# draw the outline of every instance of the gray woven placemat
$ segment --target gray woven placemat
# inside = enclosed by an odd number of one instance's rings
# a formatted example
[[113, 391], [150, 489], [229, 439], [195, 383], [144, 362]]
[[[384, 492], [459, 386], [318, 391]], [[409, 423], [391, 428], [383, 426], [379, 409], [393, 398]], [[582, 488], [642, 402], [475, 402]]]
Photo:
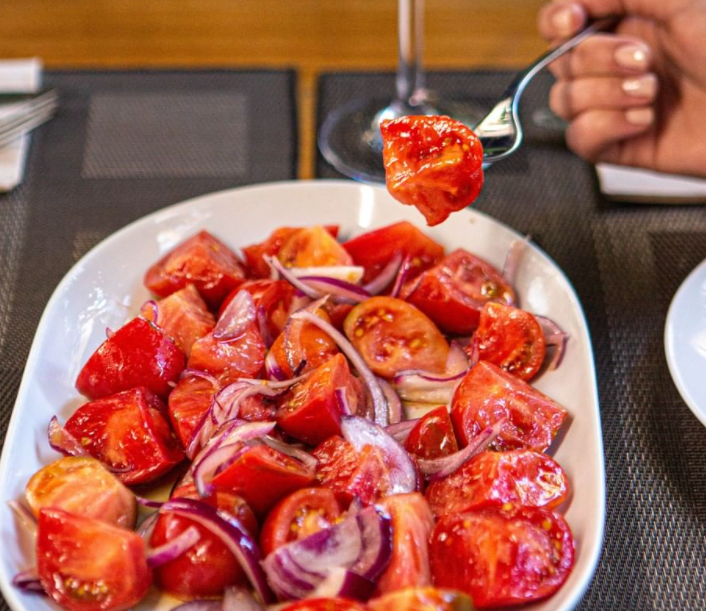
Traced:
[[[296, 176], [297, 146], [294, 72], [287, 71], [153, 71], [144, 72], [51, 72], [46, 75], [46, 84], [58, 89], [61, 106], [57, 117], [34, 133], [24, 183], [12, 193], [0, 195], [0, 446], [4, 436], [34, 332], [51, 293], [69, 268], [96, 243], [135, 219], [166, 206], [205, 193], [257, 182], [292, 179]], [[0, 611], [9, 608], [0, 595]]]
[[[706, 609], [706, 432], [682, 401], [669, 376], [663, 350], [663, 328], [669, 301], [687, 273], [706, 257], [706, 214], [702, 206], [655, 206], [610, 204], [599, 195], [594, 170], [564, 149], [560, 133], [532, 126], [532, 119], [546, 103], [549, 78], [529, 89], [523, 113], [530, 127], [529, 141], [518, 154], [488, 170], [485, 188], [475, 207], [529, 235], [558, 263], [574, 284], [586, 313], [594, 344], [601, 406], [607, 477], [607, 521], [603, 555], [594, 580], [581, 605], [582, 610]], [[332, 74], [321, 77], [319, 89], [319, 123], [330, 111], [357, 97], [393, 95], [395, 78], [388, 74]], [[510, 78], [508, 73], [482, 72], [474, 73], [433, 73], [428, 80], [430, 87], [449, 95], [462, 97], [482, 105], [501, 95]], [[320, 177], [340, 176], [319, 156], [316, 170]]]

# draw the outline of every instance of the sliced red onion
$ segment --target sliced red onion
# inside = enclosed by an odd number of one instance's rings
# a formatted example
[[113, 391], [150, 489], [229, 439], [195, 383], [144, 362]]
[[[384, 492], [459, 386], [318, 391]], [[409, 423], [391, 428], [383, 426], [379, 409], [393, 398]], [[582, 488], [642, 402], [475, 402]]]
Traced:
[[310, 371], [301, 375], [285, 380], [278, 381], [254, 379], [250, 378], [239, 378], [236, 382], [247, 384], [251, 386], [263, 386], [272, 390], [285, 391], [294, 385], [303, 381], [309, 377]]
[[341, 415], [351, 416], [354, 415], [347, 398], [346, 388], [335, 388], [335, 394]]
[[330, 336], [349, 359], [362, 378], [369, 390], [373, 402], [375, 418], [375, 422], [381, 426], [386, 426], [388, 422], [388, 408], [385, 396], [376, 378], [352, 344], [334, 327], [326, 321], [307, 311], [301, 311], [292, 315], [291, 319], [305, 320], [317, 326]]
[[318, 461], [313, 455], [300, 448], [295, 447], [268, 435], [262, 437], [262, 441], [268, 446], [280, 452], [297, 460], [303, 464], [305, 468], [311, 472], [315, 472]]
[[176, 537], [163, 545], [149, 551], [146, 558], [147, 563], [150, 569], [154, 569], [174, 560], [193, 547], [200, 539], [200, 534], [198, 528], [192, 525], [182, 532]]
[[274, 342], [274, 338], [273, 338], [268, 324], [266, 311], [263, 305], [258, 305], [256, 312], [256, 316], [260, 335], [267, 349], [269, 349]]
[[315, 289], [299, 279], [289, 270], [287, 270], [277, 258], [266, 255], [262, 255], [265, 262], [284, 279], [306, 296], [312, 299], [317, 299], [321, 297], [323, 293]]
[[409, 420], [405, 420], [388, 426], [385, 430], [389, 434], [400, 444], [404, 444], [407, 438], [412, 430], [420, 420], [420, 418]]
[[289, 308], [288, 315], [289, 315], [306, 307], [311, 303], [311, 299], [297, 291], [294, 298], [291, 303]]
[[7, 502], [8, 505], [24, 527], [28, 531], [33, 535], [37, 535], [37, 519], [30, 509], [22, 502], [12, 500]]
[[372, 595], [376, 587], [375, 583], [350, 570], [343, 568], [335, 568], [330, 571], [328, 576], [312, 591], [308, 598], [340, 598], [367, 601]]
[[371, 297], [370, 293], [354, 284], [341, 280], [319, 276], [306, 276], [299, 279], [323, 295], [330, 295], [335, 302], [342, 303], [350, 303], [354, 304], [362, 302]]
[[190, 377], [197, 377], [209, 381], [217, 391], [221, 388], [221, 384], [219, 380], [214, 376], [210, 373], [195, 369], [191, 368], [187, 368], [182, 371], [180, 375], [180, 380]]
[[418, 458], [417, 463], [421, 471], [432, 479], [441, 479], [453, 473], [472, 458], [486, 449], [495, 439], [499, 434], [503, 425], [508, 420], [504, 418], [497, 422], [492, 426], [488, 427], [472, 439], [466, 447], [455, 453], [441, 458], [433, 459], [428, 459]]
[[569, 335], [551, 319], [542, 315], [533, 314], [541, 326], [545, 337], [545, 344], [546, 348], [554, 348], [553, 353], [547, 364], [547, 369], [553, 370], [559, 367], [563, 359]]
[[136, 532], [145, 542], [148, 545], [152, 535], [157, 520], [159, 516], [159, 512], [153, 512], [144, 519], [140, 525]]
[[44, 594], [45, 592], [36, 569], [30, 569], [16, 574], [12, 581], [13, 586], [18, 588], [25, 592], [29, 593]]
[[266, 611], [266, 609], [256, 601], [250, 592], [243, 588], [230, 587], [226, 589], [222, 603], [222, 611]]
[[265, 604], [274, 603], [274, 598], [265, 578], [260, 562], [260, 554], [258, 546], [248, 532], [236, 518], [224, 511], [215, 509], [205, 503], [189, 499], [172, 499], [161, 508], [160, 513], [171, 513], [185, 517], [198, 523], [218, 537], [235, 557], [248, 578], [256, 593]]
[[266, 374], [268, 379], [273, 380], [281, 381], [286, 379], [288, 377], [286, 375], [279, 365], [276, 359], [275, 353], [270, 350], [267, 355], [265, 359], [265, 366]]
[[189, 602], [181, 604], [171, 609], [171, 611], [223, 611], [223, 603], [219, 600], [194, 600]]
[[450, 404], [456, 388], [466, 374], [465, 371], [449, 376], [416, 370], [410, 370], [399, 373], [393, 380], [394, 387], [402, 400], [407, 401], [441, 404]]
[[229, 303], [220, 317], [213, 331], [213, 336], [216, 341], [221, 342], [226, 342], [234, 340], [243, 335], [249, 326], [256, 321], [257, 317], [256, 309], [251, 294], [245, 290], [241, 290], [236, 295]]
[[159, 312], [158, 303], [154, 300], [148, 300], [141, 306], [140, 311], [142, 317], [151, 321], [155, 325], [159, 324], [158, 322], [159, 316]]
[[137, 503], [142, 506], [155, 509], [158, 509], [165, 503], [160, 501], [156, 501], [149, 499], [136, 495], [135, 498]]
[[90, 457], [89, 453], [74, 436], [69, 433], [64, 427], [60, 425], [55, 415], [50, 421], [48, 431], [49, 445], [55, 450], [67, 456]]
[[381, 427], [363, 418], [352, 416], [342, 418], [341, 427], [343, 437], [352, 444], [357, 452], [361, 452], [364, 446], [372, 445], [380, 449], [386, 459], [387, 464], [390, 468], [390, 483], [389, 494], [396, 494], [412, 492], [417, 489], [417, 476], [415, 467], [406, 450], [388, 433]]
[[344, 281], [348, 283], [355, 284], [359, 283], [363, 276], [365, 271], [362, 266], [319, 266], [315, 267], [293, 267], [288, 269], [294, 276], [301, 279], [305, 277], [315, 276]]
[[[295, 376], [303, 369], [302, 362], [306, 363], [302, 358], [305, 352], [301, 344], [301, 335], [306, 322], [296, 319], [293, 314], [289, 318], [285, 326], [284, 333], [284, 349], [287, 363]], [[311, 302], [304, 308], [297, 312], [309, 312], [316, 316], [316, 311], [328, 301], [328, 296], [325, 296], [315, 301]]]
[[395, 424], [400, 422], [402, 418], [402, 404], [399, 396], [392, 386], [384, 379], [377, 377], [377, 381], [386, 399], [388, 407], [388, 420], [389, 424]]
[[402, 261], [397, 274], [395, 280], [390, 296], [396, 298], [398, 297], [411, 269], [411, 257], [408, 253]]
[[359, 511], [354, 515], [361, 533], [362, 545], [361, 553], [351, 569], [355, 573], [369, 580], [375, 580], [381, 575], [389, 562], [392, 551], [392, 530], [390, 516], [386, 514], [379, 508], [372, 507]]
[[447, 358], [447, 362], [445, 368], [445, 375], [449, 376], [468, 371], [470, 367], [469, 358], [466, 354], [461, 346], [455, 341], [451, 341], [450, 346], [449, 354]]
[[509, 285], [514, 286], [519, 265], [523, 255], [530, 241], [530, 236], [526, 235], [523, 239], [515, 240], [510, 244], [502, 270], [501, 274]]
[[107, 339], [111, 339], [114, 335], [115, 333], [110, 327], [106, 327], [105, 331], [106, 337]]
[[374, 279], [362, 287], [372, 295], [376, 295], [380, 293], [391, 284], [396, 277], [403, 259], [402, 253], [397, 253], [386, 265]]
[[480, 351], [478, 339], [474, 338], [470, 342], [471, 350], [469, 357], [469, 369], [479, 362], [480, 358]]

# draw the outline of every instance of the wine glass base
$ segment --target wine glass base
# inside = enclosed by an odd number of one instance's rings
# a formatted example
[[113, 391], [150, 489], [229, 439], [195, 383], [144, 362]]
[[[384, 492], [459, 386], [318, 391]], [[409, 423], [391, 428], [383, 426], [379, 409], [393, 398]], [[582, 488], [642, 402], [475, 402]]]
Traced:
[[426, 103], [412, 107], [399, 102], [382, 99], [373, 99], [353, 102], [330, 113], [323, 124], [318, 137], [318, 146], [324, 158], [338, 171], [348, 177], [365, 182], [380, 183], [386, 181], [382, 157], [382, 143], [379, 126], [381, 121], [411, 114], [446, 115], [463, 122], [470, 127], [474, 127], [486, 113], [468, 101], [438, 100], [430, 97]]

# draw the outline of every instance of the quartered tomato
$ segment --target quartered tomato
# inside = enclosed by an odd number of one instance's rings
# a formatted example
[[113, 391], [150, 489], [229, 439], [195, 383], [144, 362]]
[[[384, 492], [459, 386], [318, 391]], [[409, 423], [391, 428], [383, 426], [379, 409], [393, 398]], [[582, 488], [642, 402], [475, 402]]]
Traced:
[[[165, 513], [158, 518], [150, 539], [150, 547], [155, 548], [167, 543], [192, 526], [198, 529], [200, 537], [196, 544], [175, 559], [160, 566], [154, 572], [155, 583], [161, 590], [182, 599], [222, 596], [226, 587], [246, 584], [247, 580], [239, 563], [219, 537], [196, 522], [186, 517]], [[257, 522], [254, 515], [243, 499], [237, 496], [219, 491], [207, 499], [200, 498], [193, 485], [176, 489], [172, 498], [198, 499], [211, 506], [225, 511], [236, 517], [245, 528], [254, 536], [257, 532]]]
[[383, 268], [396, 256], [409, 257], [409, 269], [407, 273], [407, 283], [414, 279], [423, 271], [437, 264], [444, 257], [444, 248], [407, 221], [403, 221], [365, 233], [350, 240], [343, 245], [353, 258], [355, 264], [365, 267], [363, 283], [369, 282], [379, 275]]
[[425, 313], [445, 332], [464, 335], [471, 333], [478, 325], [481, 310], [486, 302], [494, 301], [511, 305], [515, 300], [514, 291], [495, 268], [478, 257], [459, 248], [447, 256], [441, 263], [422, 274], [413, 293], [408, 297], [408, 301]]
[[351, 412], [355, 413], [360, 397], [360, 386], [351, 374], [345, 357], [340, 352], [315, 370], [303, 381], [295, 385], [282, 399], [276, 417], [278, 425], [284, 432], [310, 445], [317, 445], [330, 437], [341, 433], [340, 420], [343, 414], [337, 393], [342, 393]]
[[133, 389], [87, 403], [78, 409], [65, 424], [66, 430], [77, 439], [88, 453], [116, 470], [117, 477], [124, 483], [130, 485], [141, 484], [153, 481], [170, 470], [184, 458], [166, 419], [167, 408], [158, 397], [141, 386]]
[[422, 458], [429, 459], [438, 458], [452, 454], [458, 451], [458, 446], [448, 409], [444, 406], [440, 406], [424, 415], [410, 432], [404, 444], [405, 449], [410, 453]]
[[147, 288], [160, 297], [165, 297], [189, 284], [194, 284], [211, 308], [217, 308], [226, 295], [239, 285], [245, 278], [245, 271], [237, 256], [222, 242], [206, 231], [201, 231], [176, 247], [151, 267], [144, 276], [144, 283]]
[[185, 356], [173, 341], [151, 323], [139, 317], [129, 322], [104, 341], [88, 360], [79, 374], [75, 385], [79, 392], [91, 399], [96, 399], [139, 386], [143, 386], [161, 397], [166, 398], [171, 390], [171, 384], [177, 380], [185, 364]]
[[472, 601], [466, 594], [456, 591], [439, 589], [431, 587], [412, 587], [388, 593], [378, 598], [370, 600], [368, 604], [370, 611], [474, 611]]
[[351, 256], [347, 252], [325, 228], [320, 226], [303, 228], [294, 233], [285, 240], [277, 254], [278, 259], [287, 267], [349, 266], [353, 263]]
[[61, 509], [73, 514], [102, 520], [113, 525], [129, 529], [134, 527], [137, 515], [136, 497], [111, 473], [96, 459], [88, 457], [64, 457], [44, 467], [34, 474], [27, 484], [25, 493], [27, 501], [36, 517], [42, 508], [52, 508]]
[[507, 452], [497, 452], [487, 451], [477, 455], [456, 471], [443, 479], [431, 482], [425, 493], [434, 513], [439, 516], [461, 513], [485, 506], [535, 506], [550, 509], [559, 505], [567, 498], [569, 491], [568, 478], [560, 465], [549, 456], [529, 450], [516, 450]]
[[220, 388], [207, 379], [196, 376], [189, 376], [181, 379], [170, 395], [168, 401], [169, 416], [173, 429], [183, 448], [187, 448], [197, 427], [205, 414], [211, 406], [215, 395]]
[[545, 356], [545, 338], [541, 327], [533, 315], [523, 310], [498, 303], [489, 302], [485, 304], [481, 312], [479, 325], [467, 350], [477, 349], [479, 358], [492, 363], [523, 380], [528, 381], [539, 371]]
[[307, 469], [298, 461], [265, 445], [259, 445], [253, 447], [229, 464], [215, 476], [213, 483], [219, 491], [231, 492], [242, 497], [257, 514], [262, 515], [280, 500], [298, 489], [311, 486], [315, 481], [314, 474]]
[[340, 598], [317, 598], [315, 599], [305, 599], [286, 606], [280, 609], [280, 611], [369, 611], [365, 605], [354, 601]]
[[455, 391], [452, 403], [452, 418], [458, 438], [464, 446], [487, 427], [503, 419], [507, 419], [493, 445], [498, 449], [503, 450], [526, 448], [541, 452], [548, 448], [561, 427], [567, 415], [566, 410], [555, 402], [528, 384], [490, 363], [480, 361], [469, 371]]
[[570, 529], [562, 517], [540, 508], [519, 508], [508, 511], [485, 510], [446, 516], [437, 523], [430, 540], [430, 556], [433, 579], [436, 586], [461, 590], [469, 593], [477, 609], [534, 602], [550, 596], [564, 583], [572, 568], [574, 560], [574, 543]]
[[384, 378], [393, 378], [400, 370], [419, 369], [439, 373], [444, 371], [449, 352], [449, 346], [443, 336], [431, 320], [416, 308], [401, 300], [389, 297], [374, 297], [356, 305], [343, 323], [345, 334], [374, 373]]
[[425, 498], [418, 493], [392, 495], [381, 500], [380, 505], [390, 515], [392, 522], [393, 544], [392, 556], [389, 564], [377, 582], [379, 593], [386, 593], [410, 587], [421, 587], [431, 585], [428, 549], [428, 541], [434, 526], [433, 515]]
[[431, 226], [441, 223], [453, 212], [470, 205], [478, 196], [483, 184], [483, 150], [480, 141], [470, 128], [460, 122], [444, 116], [407, 116], [390, 121], [382, 121], [383, 155], [388, 192], [401, 203], [417, 207]]
[[48, 596], [64, 608], [73, 611], [122, 611], [130, 608], [143, 598], [151, 585], [152, 576], [145, 559], [145, 545], [140, 536], [126, 529], [113, 526], [103, 521], [87, 517], [74, 515], [59, 509], [45, 508], [39, 512], [37, 543], [37, 568], [42, 585]]
[[304, 488], [293, 493], [278, 503], [269, 513], [263, 525], [260, 538], [262, 552], [265, 557], [279, 547], [288, 543], [304, 538], [338, 522], [342, 516], [342, 510], [333, 492], [327, 488]]
[[184, 288], [159, 301], [156, 307], [156, 312], [148, 306], [143, 309], [142, 315], [159, 326], [167, 336], [173, 339], [177, 345], [188, 357], [194, 342], [208, 334], [215, 327], [215, 320], [204, 301], [193, 284], [189, 284]]

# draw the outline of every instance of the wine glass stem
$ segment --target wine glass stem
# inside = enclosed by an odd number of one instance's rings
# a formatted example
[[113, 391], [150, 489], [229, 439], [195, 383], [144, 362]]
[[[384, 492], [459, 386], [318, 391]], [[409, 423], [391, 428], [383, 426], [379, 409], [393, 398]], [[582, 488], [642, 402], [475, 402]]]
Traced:
[[398, 24], [399, 50], [398, 67], [396, 80], [397, 96], [398, 100], [411, 106], [416, 106], [424, 102], [424, 71], [422, 66], [424, 26], [424, 0], [398, 0]]

